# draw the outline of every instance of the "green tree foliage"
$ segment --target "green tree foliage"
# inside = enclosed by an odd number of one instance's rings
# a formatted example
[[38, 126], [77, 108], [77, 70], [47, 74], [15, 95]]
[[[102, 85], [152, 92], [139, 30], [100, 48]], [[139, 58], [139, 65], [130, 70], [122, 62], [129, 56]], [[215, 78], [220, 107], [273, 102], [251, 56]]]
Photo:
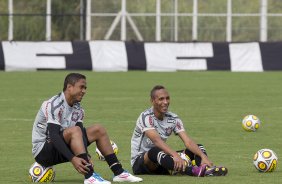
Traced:
[[[14, 7], [13, 26], [13, 34], [14, 40], [40, 41], [46, 39], [46, 0], [13, 0]], [[85, 4], [86, 0], [52, 0], [52, 9], [51, 40], [81, 40], [85, 38], [85, 20], [81, 10], [81, 4]], [[232, 18], [232, 41], [259, 41], [260, 37], [260, 0], [232, 0], [232, 12], [236, 14]], [[198, 14], [208, 13], [212, 14], [217, 13], [222, 14], [217, 16], [206, 16], [202, 15], [198, 17], [198, 41], [226, 41], [226, 26], [227, 22], [226, 18], [227, 4], [227, 0], [198, 0]], [[156, 13], [156, 0], [126, 0], [126, 8], [131, 17], [145, 41], [155, 41], [156, 37], [156, 18], [154, 14]], [[116, 16], [121, 10], [121, 0], [92, 0], [91, 5], [92, 13], [111, 13], [113, 16], [91, 16], [91, 39], [96, 40], [103, 40], [106, 34], [113, 22]], [[183, 14], [177, 18], [178, 24], [177, 28], [178, 37], [178, 41], [192, 41], [192, 24], [193, 0], [178, 0], [178, 13]], [[282, 24], [281, 17], [274, 14], [282, 14], [282, 1], [272, 0], [268, 0], [268, 10], [269, 15], [267, 20], [268, 28], [267, 32], [269, 41], [277, 41], [282, 40]], [[175, 29], [175, 20], [173, 16], [169, 16], [168, 14], [174, 15], [174, 0], [161, 0], [161, 13], [164, 13], [161, 17], [161, 41], [174, 41]], [[8, 21], [8, 0], [0, 0], [0, 40], [8, 40]], [[121, 40], [121, 25], [120, 20], [109, 39], [114, 40]], [[126, 34], [127, 40], [138, 40], [131, 26], [127, 20], [126, 27], [127, 30]], [[136, 13], [150, 13], [150, 16], [137, 16]], [[237, 16], [241, 13], [248, 14], [255, 14], [257, 15]]]

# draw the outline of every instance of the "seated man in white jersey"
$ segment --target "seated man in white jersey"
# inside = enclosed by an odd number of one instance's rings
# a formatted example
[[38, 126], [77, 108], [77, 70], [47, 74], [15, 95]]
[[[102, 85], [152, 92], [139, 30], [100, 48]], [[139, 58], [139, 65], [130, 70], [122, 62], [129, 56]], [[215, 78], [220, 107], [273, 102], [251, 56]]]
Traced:
[[[162, 85], [157, 85], [152, 89], [150, 94], [151, 98], [152, 107], [141, 113], [137, 120], [135, 129], [134, 130], [131, 141], [131, 163], [134, 174], [153, 174], [166, 175], [178, 173], [185, 175], [201, 177], [206, 176], [223, 176], [227, 174], [227, 168], [213, 166], [213, 163], [208, 159], [206, 151], [203, 145], [197, 144], [189, 137], [185, 130], [181, 119], [175, 114], [168, 111], [168, 109], [170, 102], [170, 97], [168, 91]], [[185, 146], [185, 150], [174, 151], [166, 142], [167, 138], [172, 134], [172, 132], [179, 136], [179, 137], [183, 142]], [[180, 152], [186, 154], [192, 160], [192, 164], [187, 164], [187, 161], [181, 158]]]
[[104, 156], [107, 163], [114, 174], [113, 181], [116, 182], [138, 182], [143, 180], [135, 176], [124, 170], [122, 166], [115, 155], [105, 128], [102, 126], [97, 124], [86, 128], [83, 127], [84, 111], [80, 104], [81, 101], [86, 92], [86, 78], [84, 75], [77, 73], [71, 73], [66, 76], [64, 83], [63, 91], [48, 100], [43, 102], [38, 112], [33, 126], [32, 135], [32, 152], [36, 162], [46, 167], [66, 162], [71, 162], [73, 166], [79, 173], [84, 175], [84, 184], [108, 184], [112, 183], [104, 179], [94, 171], [94, 167], [90, 160], [90, 155], [88, 154], [87, 147], [95, 141], [98, 148]]

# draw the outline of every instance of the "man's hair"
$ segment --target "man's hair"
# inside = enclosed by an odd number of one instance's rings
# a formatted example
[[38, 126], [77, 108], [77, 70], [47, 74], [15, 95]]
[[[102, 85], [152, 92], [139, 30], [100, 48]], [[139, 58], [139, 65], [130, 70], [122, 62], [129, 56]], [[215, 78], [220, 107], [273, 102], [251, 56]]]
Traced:
[[86, 76], [83, 75], [79, 73], [70, 73], [65, 77], [63, 90], [64, 92], [67, 88], [67, 86], [68, 84], [75, 85], [76, 82], [81, 79], [86, 79]]
[[150, 93], [151, 99], [154, 99], [155, 97], [155, 93], [156, 91], [161, 89], [165, 89], [165, 87], [161, 85], [158, 85], [154, 86]]

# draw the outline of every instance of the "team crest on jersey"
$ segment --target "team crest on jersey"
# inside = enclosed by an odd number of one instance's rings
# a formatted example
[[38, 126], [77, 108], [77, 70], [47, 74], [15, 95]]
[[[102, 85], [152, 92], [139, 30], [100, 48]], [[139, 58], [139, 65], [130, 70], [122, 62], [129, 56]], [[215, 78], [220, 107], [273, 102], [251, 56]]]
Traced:
[[72, 115], [71, 119], [73, 122], [77, 122], [79, 118], [79, 112], [76, 111], [72, 113]]
[[167, 136], [171, 135], [172, 131], [172, 129], [173, 128], [169, 127], [165, 129], [165, 133]]

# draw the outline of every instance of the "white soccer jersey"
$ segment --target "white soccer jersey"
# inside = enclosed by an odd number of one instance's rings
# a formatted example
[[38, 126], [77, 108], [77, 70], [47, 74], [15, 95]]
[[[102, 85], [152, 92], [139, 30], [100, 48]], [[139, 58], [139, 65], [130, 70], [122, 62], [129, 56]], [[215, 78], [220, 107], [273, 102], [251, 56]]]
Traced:
[[61, 130], [63, 130], [69, 127], [76, 126], [74, 125], [78, 122], [83, 122], [84, 115], [84, 111], [80, 105], [80, 103], [75, 103], [71, 108], [67, 103], [63, 92], [62, 92], [55, 96], [54, 96], [48, 100], [43, 102], [40, 109], [39, 110], [35, 119], [32, 132], [32, 153], [34, 157], [36, 157], [44, 146], [45, 141], [49, 139], [49, 137], [47, 129], [47, 124], [50, 123], [56, 124], [61, 126]]
[[165, 113], [165, 116], [163, 120], [160, 120], [156, 118], [153, 112], [153, 108], [151, 107], [152, 108], [148, 109], [141, 113], [137, 120], [135, 129], [134, 130], [131, 141], [131, 165], [133, 166], [134, 163], [136, 159], [141, 153], [149, 151], [151, 148], [155, 146], [149, 138], [145, 135], [145, 131], [149, 130], [154, 129], [158, 132], [160, 136], [163, 141], [166, 141], [169, 136], [174, 132], [176, 134], [182, 131], [185, 131], [184, 128], [183, 124], [181, 120], [177, 115], [171, 112], [169, 112]]

